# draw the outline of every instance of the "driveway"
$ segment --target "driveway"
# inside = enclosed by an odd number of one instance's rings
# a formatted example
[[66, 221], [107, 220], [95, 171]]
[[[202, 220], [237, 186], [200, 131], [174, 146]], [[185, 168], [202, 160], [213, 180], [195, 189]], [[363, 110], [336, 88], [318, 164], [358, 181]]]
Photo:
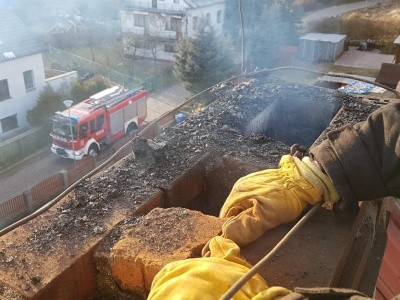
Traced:
[[151, 95], [150, 96], [147, 101], [148, 112], [147, 121], [151, 121], [157, 118], [166, 112], [171, 110], [176, 107], [183, 102], [190, 96], [190, 93], [185, 89], [183, 84], [179, 83], [161, 92]]
[[369, 69], [380, 70], [382, 63], [393, 63], [394, 59], [394, 55], [381, 54], [379, 51], [360, 51], [355, 47], [349, 47], [349, 50], [344, 52], [340, 57], [334, 64], [341, 66], [359, 68]]
[[[61, 158], [51, 153], [49, 149], [45, 149], [39, 153], [5, 171], [0, 174], [0, 203], [4, 202], [28, 190], [40, 182], [64, 169], [71, 168], [74, 164], [72, 160]], [[185, 90], [181, 82], [161, 92], [154, 94], [150, 94], [148, 101], [148, 116], [147, 120], [151, 121], [182, 103], [191, 94]], [[112, 154], [112, 147], [107, 147], [99, 155], [99, 161], [104, 160]]]

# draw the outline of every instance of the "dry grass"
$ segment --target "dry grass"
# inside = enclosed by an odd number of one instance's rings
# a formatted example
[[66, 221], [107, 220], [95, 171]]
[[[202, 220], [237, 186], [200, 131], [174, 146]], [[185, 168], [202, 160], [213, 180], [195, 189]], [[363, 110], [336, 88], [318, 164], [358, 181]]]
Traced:
[[379, 70], [364, 69], [360, 68], [348, 67], [340, 66], [331, 64], [326, 66], [325, 72], [329, 72], [342, 73], [346, 74], [363, 76], [376, 78], [378, 76]]
[[381, 49], [386, 53], [393, 53], [395, 49], [393, 42], [396, 37], [400, 35], [400, 2], [398, 1], [389, 4], [373, 7], [351, 12], [335, 18], [331, 18], [312, 23], [309, 29], [311, 31], [326, 33], [336, 33], [345, 34], [348, 36], [348, 40], [371, 40]]
[[315, 10], [336, 5], [348, 4], [349, 3], [357, 2], [360, 0], [295, 0], [294, 5], [297, 7], [302, 7], [304, 10], [306, 12]]

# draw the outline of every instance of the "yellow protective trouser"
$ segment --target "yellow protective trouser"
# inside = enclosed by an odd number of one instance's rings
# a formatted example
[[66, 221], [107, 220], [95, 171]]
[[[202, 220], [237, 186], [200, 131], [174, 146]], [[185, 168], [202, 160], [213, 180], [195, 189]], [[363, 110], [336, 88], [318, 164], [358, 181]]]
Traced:
[[303, 162], [296, 158], [289, 155], [286, 155], [281, 158], [279, 169], [269, 169], [247, 175], [236, 182], [231, 192], [223, 206], [220, 212], [220, 217], [230, 218], [223, 225], [222, 232], [222, 236], [232, 240], [240, 246], [244, 246], [254, 241], [265, 233], [264, 232], [277, 226], [286, 223], [296, 220], [308, 204], [314, 205], [323, 199], [326, 201], [338, 201], [338, 195], [329, 177], [317, 170], [309, 160]]
[[[240, 253], [240, 249], [234, 242], [219, 236], [211, 239], [209, 243], [210, 257], [195, 258], [177, 261], [167, 264], [154, 278], [148, 300], [166, 300], [170, 299], [177, 300], [216, 300], [222, 297], [225, 292], [243, 276], [250, 270], [251, 266], [239, 257]], [[273, 287], [268, 289], [267, 285], [261, 276], [255, 275], [247, 282], [232, 299], [263, 299], [268, 300], [291, 293], [291, 291], [281, 287]]]

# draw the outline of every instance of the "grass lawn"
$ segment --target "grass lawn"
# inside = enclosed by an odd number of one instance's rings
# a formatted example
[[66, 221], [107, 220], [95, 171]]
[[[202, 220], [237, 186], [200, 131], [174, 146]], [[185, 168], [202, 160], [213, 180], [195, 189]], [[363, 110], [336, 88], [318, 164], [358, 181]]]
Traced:
[[351, 3], [358, 2], [361, 0], [334, 0], [328, 1], [308, 0], [296, 0], [295, 3], [297, 5], [301, 5], [304, 9], [306, 12], [310, 12], [316, 10], [322, 9], [333, 6], [338, 5], [348, 4]]
[[379, 70], [364, 69], [360, 68], [347, 67], [330, 64], [326, 66], [325, 72], [346, 73], [344, 74], [358, 75], [363, 76], [372, 77], [376, 78], [379, 74]]
[[[127, 75], [136, 77], [143, 80], [156, 74], [167, 68], [171, 68], [172, 63], [158, 61], [156, 65], [152, 59], [134, 59], [123, 56], [122, 43], [120, 42], [114, 42], [116, 43], [107, 47], [98, 45], [93, 46], [93, 54], [90, 46], [86, 45], [78, 46], [63, 50], [83, 58], [89, 61], [93, 61], [93, 57], [95, 62], [111, 69]], [[54, 60], [47, 53], [43, 57], [46, 68], [49, 68]]]
[[389, 54], [393, 54], [396, 49], [393, 42], [400, 33], [400, 2], [398, 1], [380, 5], [349, 12], [338, 17], [321, 20], [310, 25], [309, 31], [313, 32], [346, 34], [348, 41], [372, 40], [383, 53]]

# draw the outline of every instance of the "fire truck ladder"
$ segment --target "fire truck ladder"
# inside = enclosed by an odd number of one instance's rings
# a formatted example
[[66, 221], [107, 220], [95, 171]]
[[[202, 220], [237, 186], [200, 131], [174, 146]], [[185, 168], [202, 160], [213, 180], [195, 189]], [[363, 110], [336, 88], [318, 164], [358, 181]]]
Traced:
[[[94, 102], [92, 108], [96, 109], [97, 108], [102, 106], [106, 106], [108, 108], [112, 107], [117, 104], [121, 101], [128, 98], [133, 96], [139, 93], [141, 89], [139, 87], [138, 89], [134, 89], [126, 91], [127, 92], [117, 93], [113, 93], [109, 95], [105, 96], [100, 99], [98, 99], [99, 103]], [[96, 101], [95, 99], [92, 100]]]

